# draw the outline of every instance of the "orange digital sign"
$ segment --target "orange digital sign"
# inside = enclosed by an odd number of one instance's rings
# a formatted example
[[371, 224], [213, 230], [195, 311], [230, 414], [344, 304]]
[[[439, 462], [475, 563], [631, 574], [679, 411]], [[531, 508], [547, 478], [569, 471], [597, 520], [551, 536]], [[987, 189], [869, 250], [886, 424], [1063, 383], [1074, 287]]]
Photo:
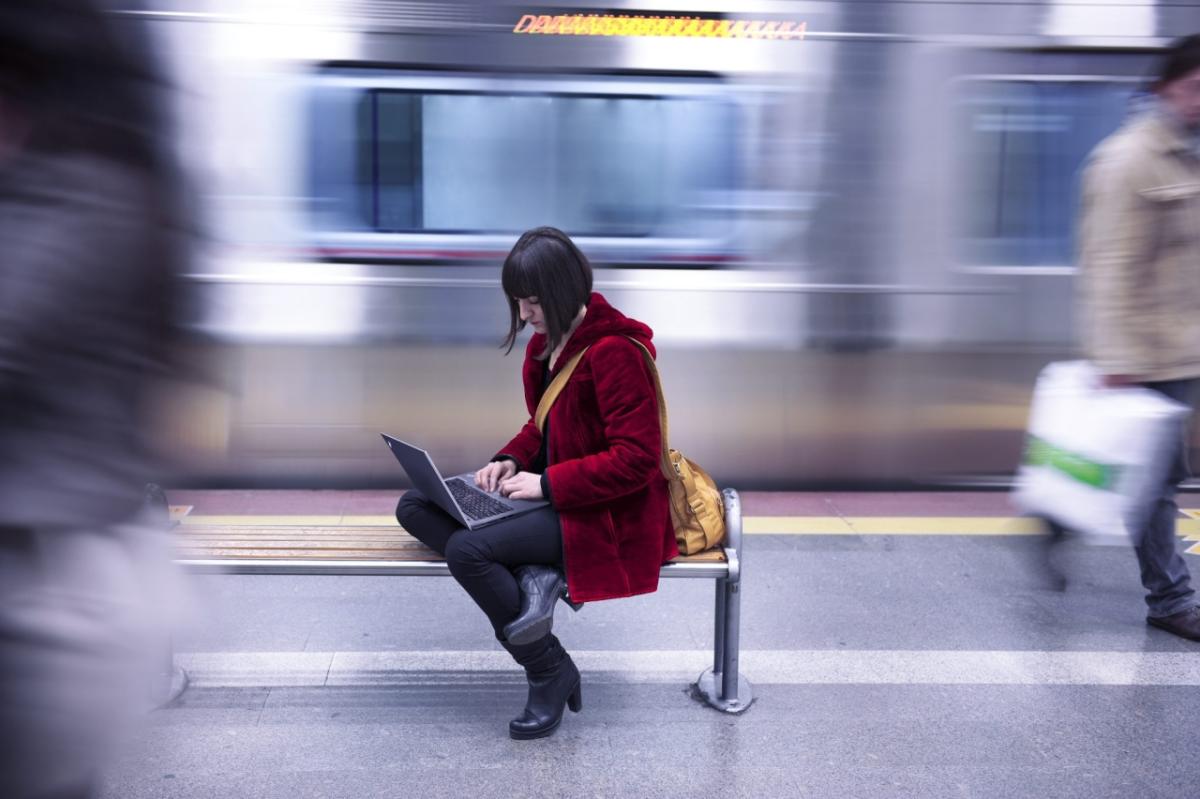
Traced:
[[694, 17], [676, 17], [580, 14], [555, 16], [526, 14], [521, 17], [513, 29], [513, 33], [539, 35], [566, 35], [709, 38], [779, 40], [803, 40], [806, 30], [806, 23], [754, 20], [731, 20]]

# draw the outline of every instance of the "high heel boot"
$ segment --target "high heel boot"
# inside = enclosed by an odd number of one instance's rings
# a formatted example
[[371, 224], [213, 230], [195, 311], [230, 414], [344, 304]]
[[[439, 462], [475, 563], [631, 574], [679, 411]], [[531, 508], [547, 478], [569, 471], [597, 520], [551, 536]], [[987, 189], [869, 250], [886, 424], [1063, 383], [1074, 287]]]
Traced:
[[522, 597], [521, 611], [515, 619], [503, 628], [503, 636], [513, 644], [525, 644], [540, 640], [552, 631], [554, 609], [558, 599], [562, 598], [576, 612], [582, 607], [582, 603], [573, 603], [567, 598], [565, 578], [559, 569], [542, 565], [525, 565], [517, 568], [514, 572], [520, 586]]
[[555, 636], [547, 635], [542, 639], [526, 645], [515, 645], [508, 641], [501, 640], [501, 644], [526, 671], [528, 682], [527, 704], [521, 715], [509, 722], [510, 738], [521, 740], [540, 738], [552, 734], [560, 725], [566, 706], [574, 713], [582, 710], [581, 691], [581, 676], [575, 664]]

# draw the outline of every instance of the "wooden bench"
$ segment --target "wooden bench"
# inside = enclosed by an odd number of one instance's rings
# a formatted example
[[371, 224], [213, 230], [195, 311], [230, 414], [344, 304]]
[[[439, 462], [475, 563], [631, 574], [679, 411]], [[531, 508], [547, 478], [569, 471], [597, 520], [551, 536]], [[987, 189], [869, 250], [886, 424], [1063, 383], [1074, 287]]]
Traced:
[[[184, 524], [177, 527], [177, 563], [198, 573], [300, 575], [451, 576], [444, 559], [396, 526], [269, 526]], [[724, 490], [727, 537], [722, 547], [692, 556], [680, 557], [662, 565], [661, 578], [714, 579], [715, 591], [713, 666], [700, 675], [694, 686], [710, 706], [735, 715], [747, 710], [753, 701], [752, 687], [739, 671], [741, 553], [742, 549], [742, 518], [739, 495], [734, 489]]]

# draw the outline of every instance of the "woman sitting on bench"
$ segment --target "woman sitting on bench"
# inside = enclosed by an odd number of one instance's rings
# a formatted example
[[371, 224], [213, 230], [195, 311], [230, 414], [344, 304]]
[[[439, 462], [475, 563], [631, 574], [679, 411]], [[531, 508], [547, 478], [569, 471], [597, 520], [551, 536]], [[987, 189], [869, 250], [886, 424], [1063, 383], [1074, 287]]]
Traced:
[[[550, 505], [470, 532], [414, 489], [399, 501], [397, 519], [409, 533], [446, 557], [450, 571], [487, 616], [500, 643], [526, 671], [529, 688], [526, 710], [508, 725], [513, 739], [530, 739], [549, 735], [559, 726], [566, 704], [577, 713], [581, 708], [580, 672], [551, 630], [554, 607], [560, 597], [579, 603], [654, 592], [662, 564], [679, 554], [669, 512], [668, 485], [660, 470], [661, 440], [655, 386], [638, 341], [653, 354], [650, 327], [623, 315], [592, 290], [592, 271], [587, 259], [565, 233], [545, 226], [523, 233], [502, 265], [502, 284], [510, 309], [510, 328], [505, 343], [509, 352], [526, 324], [534, 329], [521, 370], [530, 421], [475, 478], [478, 487], [515, 499], [546, 499]], [[541, 429], [535, 422], [537, 404], [555, 376], [569, 369], [581, 355]]]

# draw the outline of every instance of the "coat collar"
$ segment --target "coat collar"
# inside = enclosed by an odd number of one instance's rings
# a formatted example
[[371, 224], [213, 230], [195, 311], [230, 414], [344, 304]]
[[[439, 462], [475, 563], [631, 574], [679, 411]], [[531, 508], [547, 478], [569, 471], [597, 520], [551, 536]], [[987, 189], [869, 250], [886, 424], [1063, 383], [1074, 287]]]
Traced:
[[[568, 339], [555, 365], [555, 372], [581, 350], [608, 336], [627, 336], [635, 339], [647, 347], [653, 356], [655, 350], [651, 341], [653, 333], [650, 327], [641, 322], [626, 316], [609, 304], [602, 294], [594, 291], [589, 298], [586, 314], [582, 323]], [[528, 352], [532, 356], [544, 351], [546, 342], [544, 334], [535, 334], [530, 340]]]

